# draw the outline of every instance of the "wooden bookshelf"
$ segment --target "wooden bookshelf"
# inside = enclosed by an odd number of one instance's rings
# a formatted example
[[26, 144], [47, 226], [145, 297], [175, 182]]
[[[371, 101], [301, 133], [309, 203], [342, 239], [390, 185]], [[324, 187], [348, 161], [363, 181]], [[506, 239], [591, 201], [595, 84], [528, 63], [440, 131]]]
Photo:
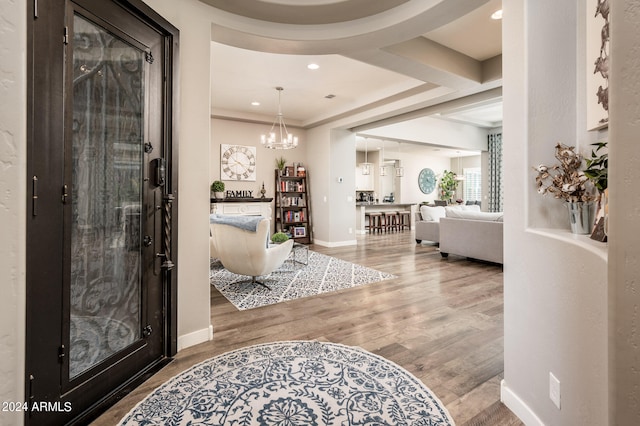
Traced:
[[298, 176], [281, 176], [278, 170], [275, 170], [275, 201], [274, 218], [275, 230], [286, 233], [298, 243], [309, 244], [312, 242], [312, 234], [309, 193], [308, 174], [305, 170], [304, 175]]

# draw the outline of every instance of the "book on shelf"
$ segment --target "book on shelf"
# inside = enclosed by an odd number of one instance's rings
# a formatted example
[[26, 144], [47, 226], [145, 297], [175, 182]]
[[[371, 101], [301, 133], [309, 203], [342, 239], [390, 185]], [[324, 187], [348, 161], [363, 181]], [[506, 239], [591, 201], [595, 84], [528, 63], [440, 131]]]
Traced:
[[280, 182], [280, 188], [281, 192], [304, 192], [304, 184], [301, 182], [285, 180], [284, 180]]
[[299, 196], [297, 197], [283, 197], [282, 202], [282, 206], [285, 207], [305, 207], [305, 202], [303, 197]]

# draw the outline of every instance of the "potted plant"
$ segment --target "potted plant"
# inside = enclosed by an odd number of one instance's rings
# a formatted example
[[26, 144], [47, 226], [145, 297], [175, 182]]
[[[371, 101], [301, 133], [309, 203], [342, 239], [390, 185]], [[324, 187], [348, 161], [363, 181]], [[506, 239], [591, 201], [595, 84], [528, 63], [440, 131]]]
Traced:
[[456, 179], [457, 176], [454, 172], [445, 170], [441, 178], [440, 183], [440, 199], [445, 200], [450, 203], [459, 183]]
[[569, 209], [571, 228], [572, 232], [579, 234], [589, 234], [593, 225], [593, 202], [596, 198], [588, 177], [582, 169], [583, 156], [575, 152], [575, 147], [570, 147], [557, 142], [555, 149], [555, 157], [560, 163], [549, 167], [541, 164], [534, 168], [538, 174], [535, 179], [538, 192], [543, 195], [550, 194], [555, 198], [565, 200]]
[[598, 143], [591, 144], [597, 148], [591, 151], [591, 158], [586, 159], [586, 168], [583, 173], [591, 180], [598, 191], [601, 194], [608, 188], [608, 153], [600, 154], [597, 153], [602, 149], [607, 148], [607, 142], [598, 142]]
[[211, 190], [214, 194], [215, 199], [224, 199], [224, 194], [225, 186], [224, 182], [223, 182], [219, 180], [215, 180], [211, 185]]
[[282, 232], [277, 232], [272, 235], [271, 240], [274, 244], [279, 244], [285, 242], [289, 239], [288, 235]]
[[276, 165], [280, 175], [282, 176], [283, 175], [286, 163], [286, 159], [285, 158], [281, 156], [282, 157], [276, 158]]
[[607, 240], [606, 229], [605, 223], [608, 212], [608, 204], [607, 200], [608, 196], [608, 153], [598, 153], [607, 147], [607, 142], [599, 142], [591, 145], [597, 147], [591, 151], [591, 158], [586, 159], [586, 168], [584, 172], [594, 185], [598, 191], [596, 215], [596, 226], [590, 238], [598, 240], [603, 242]]

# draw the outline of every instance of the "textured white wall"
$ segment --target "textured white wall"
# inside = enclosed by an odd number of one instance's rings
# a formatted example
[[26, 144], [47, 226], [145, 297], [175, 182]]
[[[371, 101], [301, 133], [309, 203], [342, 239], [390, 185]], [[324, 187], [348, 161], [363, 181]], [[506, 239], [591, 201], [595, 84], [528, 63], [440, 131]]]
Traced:
[[[503, 35], [504, 105], [503, 132], [505, 143], [505, 271], [504, 279], [505, 317], [505, 372], [502, 395], [506, 404], [528, 424], [569, 425], [607, 425], [607, 254], [604, 245], [590, 241], [586, 236], [578, 238], [569, 233], [567, 213], [561, 201], [542, 197], [536, 193], [532, 168], [534, 164], [553, 161], [554, 146], [557, 141], [584, 147], [595, 137], [586, 131], [583, 98], [585, 72], [581, 54], [584, 48], [582, 27], [585, 14], [583, 2], [559, 2], [552, 0], [515, 0], [504, 3]], [[555, 407], [549, 397], [549, 375], [550, 371], [561, 381], [561, 410]]]
[[609, 256], [610, 338], [610, 380], [611, 386], [610, 425], [640, 424], [640, 336], [638, 332], [640, 303], [640, 147], [638, 137], [640, 133], [640, 67], [638, 52], [640, 48], [640, 0], [622, 0], [611, 3], [612, 10], [611, 51], [612, 60], [610, 94], [610, 174], [609, 179], [611, 203]]
[[[0, 71], [0, 153], [0, 256], [1, 285], [2, 297], [0, 297], [0, 358], [2, 362], [0, 366], [0, 402], [22, 401], [24, 397], [25, 294], [26, 290], [25, 278], [26, 198], [26, 0], [0, 0], [0, 52], [2, 59]], [[0, 412], [0, 424], [19, 425], [23, 423], [22, 413]]]

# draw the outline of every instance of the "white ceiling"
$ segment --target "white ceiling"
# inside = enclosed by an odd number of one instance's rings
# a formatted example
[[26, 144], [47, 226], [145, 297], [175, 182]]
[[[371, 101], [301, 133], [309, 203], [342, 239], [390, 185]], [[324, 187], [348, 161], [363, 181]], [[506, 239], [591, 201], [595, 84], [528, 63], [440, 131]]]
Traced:
[[[220, 9], [220, 28], [213, 27], [213, 39], [221, 39], [211, 43], [212, 70], [211, 103], [213, 116], [272, 123], [277, 111], [278, 93], [274, 87], [282, 86], [282, 110], [287, 126], [308, 128], [332, 120], [354, 118], [353, 128], [374, 129], [377, 122], [402, 121], [408, 124], [424, 115], [489, 128], [501, 126], [502, 108], [500, 96], [477, 100], [474, 95], [501, 85], [501, 77], [490, 82], [476, 81], [492, 58], [501, 55], [501, 22], [490, 19], [490, 14], [501, 7], [501, 0], [473, 0], [480, 6], [470, 11], [468, 0], [396, 0], [384, 3], [388, 11], [363, 8], [360, 0], [238, 0], [231, 2], [220, 0], [200, 0]], [[294, 35], [300, 39], [316, 28], [334, 26], [338, 32], [334, 11], [342, 7], [340, 17], [349, 16], [348, 28], [355, 28], [383, 17], [377, 24], [391, 22], [411, 7], [425, 8], [428, 3], [432, 7], [423, 14], [412, 11], [417, 18], [398, 23], [393, 35], [400, 42], [381, 46], [359, 46], [337, 54], [313, 53], [314, 50], [332, 50], [323, 45], [319, 49], [310, 42], [298, 42], [295, 47], [274, 38], [261, 50], [286, 51], [290, 53], [276, 53], [252, 50], [258, 42], [238, 36], [239, 28], [248, 33], [241, 25], [254, 25], [253, 29], [268, 32], [273, 22], [280, 21], [273, 28], [291, 28]], [[394, 35], [406, 28], [407, 34], [420, 16], [422, 28], [431, 28], [415, 37]], [[331, 43], [338, 52], [342, 45], [362, 43], [362, 37], [352, 36]], [[311, 10], [316, 10], [311, 24], [296, 26], [290, 22], [301, 23], [301, 15]], [[372, 30], [368, 40], [375, 41], [378, 33]], [[311, 62], [321, 67], [315, 70], [306, 69]], [[457, 9], [465, 11], [461, 16], [452, 17]], [[355, 17], [357, 13], [366, 15], [377, 11], [374, 16]], [[232, 27], [231, 38], [224, 32]], [[244, 14], [237, 24], [231, 21]], [[469, 102], [451, 102], [468, 98]], [[260, 106], [252, 106], [251, 102], [259, 102]]]

